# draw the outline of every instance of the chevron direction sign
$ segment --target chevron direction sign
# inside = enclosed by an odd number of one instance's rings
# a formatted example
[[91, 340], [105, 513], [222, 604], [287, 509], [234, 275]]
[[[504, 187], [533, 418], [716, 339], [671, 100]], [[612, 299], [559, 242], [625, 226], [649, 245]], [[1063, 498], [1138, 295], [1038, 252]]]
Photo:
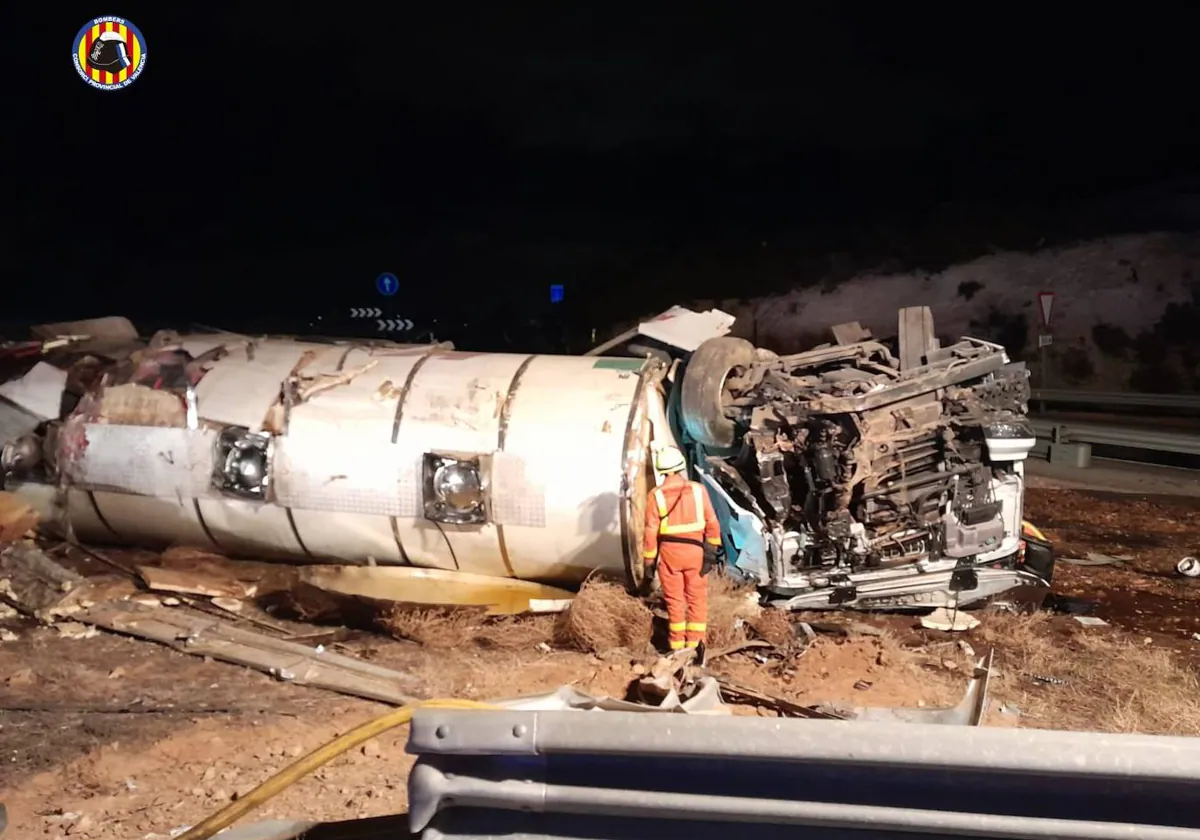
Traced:
[[415, 323], [410, 320], [406, 319], [380, 319], [378, 322], [378, 330], [382, 332], [408, 331], [412, 329]]
[[350, 308], [351, 318], [363, 318], [367, 317], [374, 318], [379, 318], [382, 313], [381, 309], [376, 307], [374, 308], [369, 307], [367, 308]]

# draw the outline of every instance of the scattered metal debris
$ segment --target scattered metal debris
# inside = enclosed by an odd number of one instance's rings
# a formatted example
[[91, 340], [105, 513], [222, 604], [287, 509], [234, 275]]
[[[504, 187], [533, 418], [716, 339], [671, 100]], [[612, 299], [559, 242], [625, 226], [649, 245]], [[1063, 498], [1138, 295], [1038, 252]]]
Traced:
[[1074, 615], [1073, 619], [1081, 625], [1091, 627], [1104, 627], [1109, 626], [1109, 623], [1098, 617], [1086, 615]]
[[176, 611], [165, 611], [129, 606], [101, 605], [76, 616], [77, 620], [118, 633], [155, 641], [186, 653], [250, 667], [283, 680], [394, 704], [412, 703], [422, 690], [414, 677], [318, 648], [308, 647], [239, 628], [223, 620]]
[[1092, 552], [1088, 552], [1084, 558], [1066, 557], [1059, 558], [1061, 562], [1078, 566], [1093, 566], [1122, 565], [1134, 559], [1132, 555], [1126, 555], [1118, 556]]

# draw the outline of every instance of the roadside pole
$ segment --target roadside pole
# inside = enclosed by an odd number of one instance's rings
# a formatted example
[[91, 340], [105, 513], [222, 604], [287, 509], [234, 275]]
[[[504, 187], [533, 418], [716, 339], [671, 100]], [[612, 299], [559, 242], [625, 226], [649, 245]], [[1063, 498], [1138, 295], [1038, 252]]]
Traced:
[[[1052, 343], [1051, 318], [1055, 295], [1055, 292], [1043, 291], [1037, 293], [1037, 300], [1040, 318], [1040, 327], [1038, 337], [1040, 376], [1039, 374], [1040, 388], [1044, 390], [1050, 387], [1048, 348]], [[1039, 407], [1039, 413], [1045, 413], [1045, 406], [1043, 402]]]

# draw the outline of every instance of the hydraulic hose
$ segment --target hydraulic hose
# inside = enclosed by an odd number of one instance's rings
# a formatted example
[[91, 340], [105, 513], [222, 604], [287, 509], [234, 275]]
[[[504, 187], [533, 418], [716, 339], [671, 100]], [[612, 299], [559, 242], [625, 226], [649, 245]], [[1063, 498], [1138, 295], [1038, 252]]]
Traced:
[[183, 833], [175, 840], [207, 840], [303, 778], [349, 750], [384, 732], [409, 722], [417, 708], [493, 709], [497, 706], [474, 701], [454, 699], [436, 699], [398, 708], [358, 726], [311, 752], [275, 774], [247, 793]]

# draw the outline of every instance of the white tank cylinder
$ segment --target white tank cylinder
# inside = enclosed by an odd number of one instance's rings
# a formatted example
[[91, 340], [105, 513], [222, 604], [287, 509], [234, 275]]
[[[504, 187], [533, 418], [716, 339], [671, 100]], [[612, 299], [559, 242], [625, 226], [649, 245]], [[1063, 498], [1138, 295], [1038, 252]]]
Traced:
[[[650, 425], [639, 360], [630, 359], [452, 352], [425, 346], [332, 345], [267, 339], [234, 342], [195, 387], [195, 408], [187, 429], [84, 424], [82, 454], [67, 458], [69, 519], [81, 539], [151, 545], [184, 542], [238, 555], [352, 563], [405, 564], [558, 583], [575, 583], [597, 568], [636, 581], [640, 578], [639, 541], [646, 491]], [[255, 446], [267, 464], [261, 498], [219, 487], [222, 463], [256, 476]], [[231, 426], [243, 430], [233, 461], [222, 461], [220, 433]], [[213, 335], [183, 342], [195, 354], [213, 347]]]

